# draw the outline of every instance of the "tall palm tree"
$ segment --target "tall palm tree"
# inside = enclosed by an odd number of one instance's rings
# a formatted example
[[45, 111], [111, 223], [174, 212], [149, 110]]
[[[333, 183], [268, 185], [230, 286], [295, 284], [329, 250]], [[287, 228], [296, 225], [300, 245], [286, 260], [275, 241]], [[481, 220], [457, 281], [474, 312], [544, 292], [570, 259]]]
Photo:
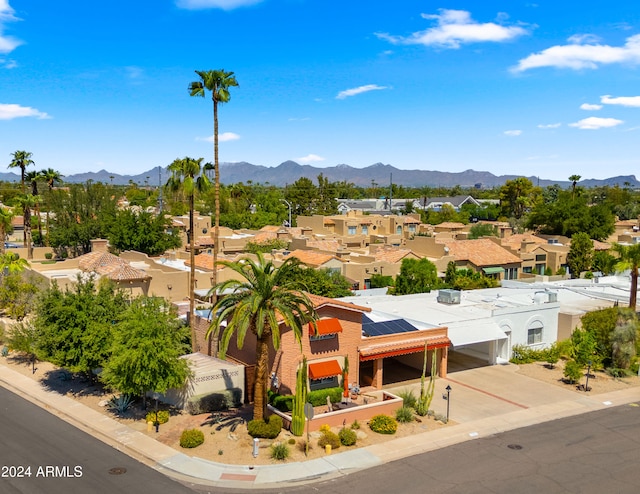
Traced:
[[20, 205], [23, 211], [24, 223], [24, 231], [27, 247], [27, 260], [33, 260], [33, 250], [31, 226], [31, 210], [35, 207], [39, 200], [39, 196], [35, 196], [31, 194], [23, 194], [15, 198], [16, 202]]
[[[25, 187], [25, 173], [26, 167], [31, 165], [35, 165], [35, 162], [31, 159], [32, 155], [32, 152], [22, 151], [19, 150], [12, 153], [13, 158], [9, 165], [9, 168], [20, 168], [21, 172], [21, 189], [23, 194], [27, 193], [26, 192]], [[25, 225], [25, 232], [23, 235], [23, 243], [25, 247], [27, 246], [26, 229]]]
[[635, 313], [636, 309], [638, 283], [638, 277], [640, 262], [640, 244], [623, 245], [614, 242], [612, 250], [618, 254], [619, 260], [614, 269], [618, 272], [630, 270], [631, 282], [630, 291], [629, 306]]
[[[230, 99], [230, 95], [229, 88], [239, 86], [233, 72], [228, 72], [223, 69], [218, 70], [200, 71], [195, 71], [200, 79], [189, 84], [189, 92], [191, 97], [205, 97], [206, 90], [210, 91], [213, 103], [214, 133], [214, 178], [215, 188], [214, 192], [215, 202], [214, 237], [213, 263], [214, 267], [212, 281], [214, 287], [217, 283], [217, 271], [216, 267], [219, 244], [220, 193], [219, 163], [218, 150], [218, 104], [222, 104], [227, 103]], [[216, 299], [216, 292], [212, 294], [214, 302]]]
[[[63, 175], [59, 172], [51, 168], [40, 170], [40, 174], [43, 180], [47, 183], [49, 198], [54, 186], [62, 183]], [[49, 246], [49, 207], [47, 207], [46, 216], [46, 245]]]
[[[38, 198], [38, 181], [43, 179], [42, 172], [34, 171], [30, 171], [25, 174], [25, 181], [30, 184], [31, 189], [31, 193], [34, 197]], [[34, 205], [34, 209], [40, 241], [42, 243], [42, 227], [40, 215], [40, 205], [37, 199]]]
[[574, 174], [569, 177], [569, 179], [572, 183], [572, 199], [575, 199], [575, 195], [577, 183], [581, 179], [581, 175]]
[[0, 254], [4, 254], [5, 250], [5, 246], [4, 248], [7, 233], [12, 230], [12, 220], [15, 215], [9, 208], [0, 207]]
[[269, 341], [277, 351], [280, 345], [280, 324], [284, 324], [292, 330], [297, 341], [301, 342], [303, 325], [308, 322], [313, 322], [317, 317], [313, 304], [305, 293], [300, 291], [300, 283], [293, 281], [293, 273], [301, 263], [295, 258], [288, 258], [278, 269], [271, 260], [266, 262], [262, 254], [257, 254], [257, 260], [245, 259], [236, 262], [222, 261], [220, 264], [233, 270], [241, 276], [243, 280], [228, 280], [220, 283], [213, 287], [210, 293], [232, 291], [229, 295], [221, 296], [211, 311], [214, 316], [206, 338], [217, 338], [224, 320], [227, 324], [222, 330], [219, 343], [219, 355], [224, 359], [232, 334], [236, 334], [238, 348], [242, 348], [248, 331], [256, 338], [256, 357], [254, 399], [254, 419], [264, 419], [266, 410], [266, 394], [268, 378], [269, 352]]
[[176, 159], [168, 166], [168, 170], [171, 174], [165, 186], [169, 190], [183, 193], [187, 198], [189, 205], [189, 227], [188, 236], [190, 252], [190, 291], [189, 296], [190, 300], [189, 315], [188, 319], [191, 331], [192, 343], [192, 347], [194, 352], [198, 351], [196, 337], [194, 316], [195, 302], [195, 241], [194, 220], [195, 198], [196, 192], [202, 193], [207, 191], [210, 187], [210, 183], [208, 178], [206, 172], [211, 169], [211, 164], [202, 165], [203, 158], [195, 159], [186, 157], [182, 159]]

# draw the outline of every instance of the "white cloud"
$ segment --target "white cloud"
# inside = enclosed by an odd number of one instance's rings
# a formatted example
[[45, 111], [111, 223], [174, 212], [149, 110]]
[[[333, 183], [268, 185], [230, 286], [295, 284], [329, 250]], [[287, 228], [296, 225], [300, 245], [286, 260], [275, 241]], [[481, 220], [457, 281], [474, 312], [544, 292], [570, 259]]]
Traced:
[[604, 64], [623, 63], [640, 64], [640, 35], [635, 35], [628, 38], [623, 46], [619, 47], [592, 43], [584, 44], [576, 42], [586, 38], [574, 39], [570, 38], [568, 45], [556, 45], [522, 59], [511, 69], [515, 72], [522, 72], [533, 68], [548, 67], [567, 68], [576, 70], [583, 69], [595, 69]]
[[506, 130], [508, 131], [504, 131], [504, 134], [508, 136], [513, 136], [511, 137], [519, 136], [522, 134], [522, 130]]
[[12, 69], [17, 67], [18, 65], [16, 61], [12, 59], [4, 59], [0, 58], [0, 66], [7, 69]]
[[21, 20], [13, 15], [15, 11], [10, 7], [8, 0], [0, 0], [0, 53], [9, 53], [13, 50], [23, 42], [11, 36], [4, 35], [4, 28], [6, 23]]
[[622, 97], [611, 97], [610, 95], [601, 96], [601, 103], [605, 104], [614, 105], [619, 105], [629, 107], [640, 107], [640, 96]]
[[[470, 12], [461, 10], [439, 9], [439, 14], [422, 14], [423, 18], [436, 21], [437, 26], [426, 30], [413, 33], [408, 36], [396, 36], [383, 33], [375, 33], [378, 37], [395, 44], [419, 44], [427, 46], [436, 46], [457, 49], [463, 44], [485, 42], [500, 42], [507, 41], [522, 35], [528, 34], [527, 30], [519, 26], [506, 26], [492, 22], [480, 23], [472, 19]], [[502, 14], [498, 17], [502, 19], [506, 16]]]
[[236, 8], [254, 5], [261, 2], [263, 0], [176, 0], [176, 7], [192, 10], [197, 10], [215, 8], [225, 10], [232, 10]]
[[304, 157], [296, 158], [295, 161], [301, 163], [305, 164], [309, 163], [325, 161], [325, 158], [314, 154], [310, 154]]
[[371, 84], [345, 90], [338, 93], [335, 99], [344, 99], [348, 97], [375, 90], [383, 90], [388, 88], [385, 86], [379, 86], [374, 84]]
[[[225, 142], [232, 141], [240, 139], [240, 135], [230, 132], [225, 132], [218, 135], [219, 142]], [[214, 142], [214, 135], [205, 138], [197, 137], [196, 140], [199, 141], [204, 141], [212, 143]]]
[[35, 117], [38, 119], [47, 119], [51, 118], [47, 113], [41, 112], [34, 108], [29, 107], [25, 107], [15, 104], [0, 104], [0, 120], [11, 120], [16, 118], [25, 117]]
[[581, 120], [577, 122], [569, 124], [569, 126], [579, 128], [579, 129], [596, 130], [602, 128], [608, 128], [617, 126], [624, 123], [624, 121], [612, 118], [589, 117]]
[[551, 124], [539, 124], [537, 127], [541, 129], [551, 129], [558, 128], [563, 124], [559, 123], [555, 123]]
[[594, 111], [602, 109], [603, 106], [598, 104], [594, 104], [582, 103], [584, 104], [580, 105], [580, 109], [588, 111]]
[[602, 40], [598, 36], [591, 34], [576, 34], [569, 37], [568, 40], [571, 44], [594, 44], [599, 42]]

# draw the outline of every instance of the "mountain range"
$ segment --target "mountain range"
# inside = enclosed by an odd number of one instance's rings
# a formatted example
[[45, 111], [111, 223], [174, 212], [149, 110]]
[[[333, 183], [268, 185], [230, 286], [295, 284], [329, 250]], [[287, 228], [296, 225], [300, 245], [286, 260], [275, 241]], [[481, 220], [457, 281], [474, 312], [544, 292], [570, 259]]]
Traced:
[[[321, 174], [331, 182], [346, 181], [362, 187], [372, 186], [385, 187], [391, 183], [408, 187], [431, 186], [453, 187], [457, 185], [464, 187], [490, 188], [503, 185], [506, 181], [521, 177], [521, 175], [495, 175], [489, 172], [469, 170], [458, 172], [419, 170], [403, 170], [387, 164], [378, 163], [362, 168], [356, 168], [345, 164], [321, 168], [308, 165], [302, 165], [293, 161], [286, 161], [275, 167], [269, 167], [242, 162], [220, 164], [220, 179], [222, 184], [230, 184], [242, 182], [267, 183], [278, 186], [286, 186], [305, 176], [317, 184], [317, 176]], [[137, 184], [155, 186], [166, 183], [169, 174], [167, 168], [157, 167], [136, 175], [122, 175], [104, 170], [64, 176], [64, 181], [68, 183], [83, 183], [89, 180], [117, 185]], [[589, 187], [618, 185], [622, 187], [640, 188], [640, 183], [633, 174], [602, 179], [584, 179], [579, 182], [580, 186]], [[562, 187], [570, 187], [571, 181], [555, 181], [533, 176], [527, 177], [535, 184], [543, 187], [556, 184]], [[20, 181], [20, 176], [13, 173], [0, 173], [0, 180], [13, 182]]]

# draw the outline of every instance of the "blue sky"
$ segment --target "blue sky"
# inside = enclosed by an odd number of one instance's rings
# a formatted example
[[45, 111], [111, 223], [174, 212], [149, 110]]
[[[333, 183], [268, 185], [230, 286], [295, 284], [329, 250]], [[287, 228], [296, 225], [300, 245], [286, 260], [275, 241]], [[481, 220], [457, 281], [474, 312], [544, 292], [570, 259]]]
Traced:
[[231, 101], [220, 108], [220, 161], [276, 166], [287, 159], [320, 167], [348, 164], [359, 168], [380, 162], [401, 168], [458, 172], [469, 169], [563, 180], [574, 173], [590, 179], [635, 174], [640, 155], [640, 4], [636, 2], [557, 1], [426, 1], [242, 0], [156, 0], [93, 2], [73, 0], [0, 0], [0, 162], [9, 163], [14, 150], [32, 151], [37, 169], [53, 167], [66, 175], [103, 169], [120, 174], [136, 174], [185, 156], [213, 159], [211, 99], [189, 98], [188, 83], [197, 79], [195, 70], [224, 69], [235, 73], [240, 86], [232, 89]]

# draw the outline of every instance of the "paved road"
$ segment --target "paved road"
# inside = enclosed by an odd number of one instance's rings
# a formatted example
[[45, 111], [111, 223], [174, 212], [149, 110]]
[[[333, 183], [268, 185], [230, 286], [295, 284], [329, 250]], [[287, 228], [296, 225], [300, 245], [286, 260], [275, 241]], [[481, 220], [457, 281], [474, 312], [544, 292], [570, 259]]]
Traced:
[[132, 492], [192, 494], [193, 491], [158, 472], [103, 443], [5, 389], [0, 386], [0, 493], [7, 494], [76, 494], [91, 494]]
[[[307, 493], [312, 491], [324, 494], [362, 494], [457, 493], [552, 494], [558, 493], [601, 494], [638, 494], [640, 487], [640, 407], [625, 405], [600, 411], [546, 423], [460, 444], [432, 452], [418, 455], [334, 480], [288, 489], [260, 492]], [[240, 492], [227, 489], [215, 489], [216, 493]]]

